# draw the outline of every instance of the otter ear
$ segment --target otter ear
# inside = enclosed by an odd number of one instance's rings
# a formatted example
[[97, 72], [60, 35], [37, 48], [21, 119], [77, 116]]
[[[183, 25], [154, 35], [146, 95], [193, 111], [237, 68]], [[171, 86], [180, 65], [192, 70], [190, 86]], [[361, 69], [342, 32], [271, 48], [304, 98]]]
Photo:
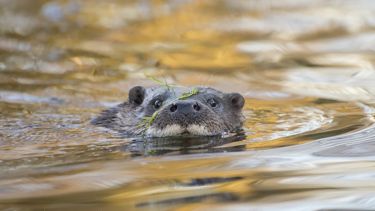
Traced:
[[129, 90], [129, 102], [133, 104], [138, 105], [142, 104], [143, 101], [145, 96], [145, 88], [141, 86], [135, 86]]
[[242, 109], [244, 105], [245, 100], [243, 96], [241, 94], [237, 93], [230, 93], [226, 95], [226, 98], [228, 102], [233, 108], [238, 109]]

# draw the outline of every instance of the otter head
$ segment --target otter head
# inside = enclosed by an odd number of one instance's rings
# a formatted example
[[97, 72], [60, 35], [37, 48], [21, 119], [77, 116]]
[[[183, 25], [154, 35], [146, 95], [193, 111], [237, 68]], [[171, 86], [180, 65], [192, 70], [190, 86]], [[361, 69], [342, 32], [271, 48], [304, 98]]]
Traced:
[[192, 136], [211, 136], [233, 131], [242, 127], [244, 118], [242, 114], [242, 109], [244, 105], [244, 100], [243, 96], [237, 93], [224, 93], [214, 89], [201, 87], [192, 88], [174, 87], [169, 89], [165, 87], [156, 87], [146, 88], [139, 86], [130, 89], [128, 102], [127, 106], [131, 108], [122, 111], [132, 113], [132, 118], [129, 114], [121, 113], [120, 109], [118, 116], [125, 124], [123, 129], [128, 130], [133, 130], [136, 135], [142, 133], [151, 137], [160, 137], [185, 135]]

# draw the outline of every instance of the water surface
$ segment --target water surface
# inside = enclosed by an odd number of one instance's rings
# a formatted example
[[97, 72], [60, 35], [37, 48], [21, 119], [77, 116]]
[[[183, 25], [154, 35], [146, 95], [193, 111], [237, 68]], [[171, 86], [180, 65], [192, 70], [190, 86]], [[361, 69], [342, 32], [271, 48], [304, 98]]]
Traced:
[[[0, 210], [207, 210], [300, 210], [375, 209], [375, 118], [375, 72], [373, 67], [375, 59], [375, 5], [371, 0], [351, 1], [241, 1], [202, 1], [180, 0], [158, 1], [84, 1], [44, 0], [28, 1], [17, 0], [13, 1], [0, 1]], [[244, 133], [229, 137], [166, 139], [125, 138], [115, 133], [91, 126], [88, 122], [103, 109], [125, 101], [130, 88], [136, 85], [156, 85], [147, 76], [160, 78], [172, 84], [211, 86], [226, 92], [239, 92], [246, 97]]]

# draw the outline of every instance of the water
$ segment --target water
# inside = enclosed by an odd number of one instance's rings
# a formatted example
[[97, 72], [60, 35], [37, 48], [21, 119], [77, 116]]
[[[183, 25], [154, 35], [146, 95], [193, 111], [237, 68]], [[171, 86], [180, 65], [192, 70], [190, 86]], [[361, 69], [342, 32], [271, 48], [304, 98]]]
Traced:
[[[185, 0], [151, 1], [146, 0], [132, 1], [10, 1], [2, 0], [0, 7], [0, 210], [198, 210], [306, 210], [375, 209], [375, 124], [375, 72], [373, 67], [375, 59], [375, 4], [371, 1], [255, 1], [197, 1]], [[88, 122], [103, 109], [117, 104], [127, 99], [127, 91], [134, 85], [155, 85], [146, 75], [162, 78], [171, 83], [188, 86], [193, 85], [211, 86], [227, 92], [241, 92], [246, 98], [244, 113], [247, 118], [243, 134], [222, 138], [159, 139], [124, 138], [116, 134], [91, 126]]]

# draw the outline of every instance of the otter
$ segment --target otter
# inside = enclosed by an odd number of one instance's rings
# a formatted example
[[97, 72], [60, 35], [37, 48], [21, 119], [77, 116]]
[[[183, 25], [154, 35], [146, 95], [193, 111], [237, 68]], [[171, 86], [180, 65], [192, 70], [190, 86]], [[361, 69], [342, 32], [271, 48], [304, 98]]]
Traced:
[[242, 113], [242, 109], [246, 100], [240, 93], [224, 93], [218, 90], [207, 87], [192, 87], [194, 88], [182, 87], [158, 86], [146, 88], [141, 86], [135, 86], [129, 90], [128, 101], [103, 111], [99, 116], [93, 119], [91, 123], [95, 125], [111, 129], [127, 136], [137, 136], [144, 135], [148, 137], [190, 136], [215, 136], [237, 131], [241, 129], [245, 118]]

